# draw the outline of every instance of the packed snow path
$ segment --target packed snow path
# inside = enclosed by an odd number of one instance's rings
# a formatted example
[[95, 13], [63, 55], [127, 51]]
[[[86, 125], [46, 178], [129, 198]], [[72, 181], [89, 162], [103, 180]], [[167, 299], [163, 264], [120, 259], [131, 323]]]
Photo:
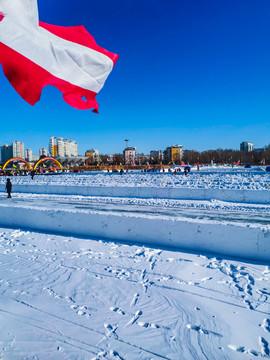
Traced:
[[36, 359], [44, 360], [67, 359], [117, 360], [162, 359], [220, 359], [235, 360], [262, 358], [269, 358], [270, 336], [270, 267], [262, 264], [196, 254], [86, 239], [0, 228], [0, 358], [7, 360]]
[[209, 251], [219, 254], [262, 260], [270, 260], [270, 206], [254, 204], [235, 204], [213, 201], [186, 201], [159, 199], [108, 198], [94, 197], [85, 197], [26, 194], [18, 194], [14, 193], [12, 200], [0, 195], [0, 226], [17, 227], [42, 231], [50, 231], [54, 233], [65, 233], [88, 236], [99, 238], [119, 240], [130, 242], [172, 247], [183, 249]]

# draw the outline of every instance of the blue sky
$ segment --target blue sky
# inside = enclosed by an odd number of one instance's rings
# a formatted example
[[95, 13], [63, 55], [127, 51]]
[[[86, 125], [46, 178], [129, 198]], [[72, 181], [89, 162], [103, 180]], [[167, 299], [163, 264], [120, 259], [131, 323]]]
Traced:
[[48, 147], [49, 136], [59, 136], [76, 140], [81, 154], [88, 148], [98, 149], [102, 153], [112, 153], [121, 152], [125, 146], [124, 139], [130, 139], [129, 144], [137, 147], [137, 151], [147, 153], [154, 149], [165, 149], [168, 145], [181, 144], [187, 149], [207, 150], [220, 147], [238, 149], [241, 141], [252, 141], [255, 147], [262, 147], [270, 143], [270, 40], [270, 0], [228, 0], [224, 1], [210, 0], [90, 0], [38, 0], [40, 20], [52, 24], [66, 26], [83, 24], [101, 46], [120, 55], [115, 67], [97, 98], [100, 108], [100, 115], [74, 109], [65, 103], [60, 92], [51, 86], [44, 88], [40, 102], [32, 107], [19, 97], [0, 70], [1, 112], [1, 123], [0, 144], [21, 140], [37, 154], [39, 147]]

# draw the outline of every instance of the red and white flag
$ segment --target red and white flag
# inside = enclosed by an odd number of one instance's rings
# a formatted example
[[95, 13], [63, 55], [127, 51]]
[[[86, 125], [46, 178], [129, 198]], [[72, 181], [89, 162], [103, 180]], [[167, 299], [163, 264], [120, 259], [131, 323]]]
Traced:
[[78, 109], [93, 109], [98, 112], [98, 105], [95, 98], [96, 94], [100, 91], [119, 56], [98, 46], [93, 38], [83, 26], [67, 27], [56, 26], [39, 22], [37, 4], [37, 0], [0, 0], [0, 60], [4, 73], [14, 88], [29, 104], [33, 105], [39, 100], [43, 87], [50, 85], [57, 87], [63, 94], [64, 100], [70, 105]]
[[184, 162], [182, 160], [181, 165], [182, 166], [186, 166]]
[[238, 166], [240, 163], [240, 159], [239, 161], [235, 163], [235, 166]]

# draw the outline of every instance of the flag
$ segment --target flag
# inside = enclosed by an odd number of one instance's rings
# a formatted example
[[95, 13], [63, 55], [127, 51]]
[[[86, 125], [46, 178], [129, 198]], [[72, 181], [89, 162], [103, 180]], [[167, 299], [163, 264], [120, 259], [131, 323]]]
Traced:
[[236, 164], [235, 162], [235, 166], [238, 166], [240, 163], [240, 159]]
[[25, 101], [32, 105], [39, 101], [43, 87], [50, 85], [57, 87], [63, 94], [64, 100], [70, 105], [78, 109], [93, 109], [94, 113], [99, 111], [95, 96], [101, 89], [119, 56], [98, 46], [93, 38], [83, 26], [67, 27], [57, 26], [39, 22], [37, 0], [0, 0], [0, 60], [4, 73], [12, 85]]
[[185, 166], [185, 164], [182, 160], [181, 165], [181, 166]]

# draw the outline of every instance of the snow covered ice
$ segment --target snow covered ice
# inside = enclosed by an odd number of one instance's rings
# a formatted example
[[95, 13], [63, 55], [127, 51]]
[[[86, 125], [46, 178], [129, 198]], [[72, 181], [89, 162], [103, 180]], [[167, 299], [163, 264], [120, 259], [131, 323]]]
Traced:
[[[236, 201], [232, 202], [216, 199], [207, 200], [199, 197], [193, 199], [165, 198], [163, 188], [199, 189], [202, 181], [223, 190], [253, 191], [264, 194], [269, 192], [269, 173], [238, 173], [229, 175], [225, 172], [208, 173], [205, 178], [200, 174], [185, 176], [172, 174], [86, 175], [37, 176], [32, 183], [28, 177], [11, 177], [14, 185], [13, 199], [6, 199], [3, 186], [5, 179], [1, 178], [0, 209], [1, 213], [0, 244], [0, 359], [132, 359], [249, 359], [270, 358], [270, 260], [243, 259], [240, 247], [236, 248], [240, 256], [231, 257], [225, 254], [226, 246], [222, 248], [222, 239], [229, 241], [229, 228], [237, 235], [226, 245], [233, 247], [233, 242], [245, 243], [242, 234], [249, 237], [250, 243], [254, 235], [254, 244], [264, 241], [265, 251], [269, 250], [269, 204], [262, 195], [259, 202]], [[193, 229], [213, 228], [212, 234], [206, 234], [212, 242], [207, 241], [198, 233], [198, 239], [204, 239], [206, 246], [220, 242], [215, 251], [198, 249], [180, 250], [174, 242], [173, 248], [163, 240], [176, 227], [192, 223], [190, 242], [193, 238]], [[73, 217], [84, 228], [84, 217], [107, 219], [107, 231], [104, 223], [103, 237], [96, 230], [91, 236], [91, 226], [84, 235], [78, 226], [73, 229], [66, 219], [70, 222]], [[111, 187], [136, 188], [140, 187], [157, 188], [159, 197], [152, 198], [111, 194]], [[77, 195], [73, 190], [82, 186], [90, 190], [96, 187], [108, 190], [101, 195]], [[149, 232], [148, 242], [138, 238], [134, 244], [127, 229], [140, 235]], [[122, 234], [113, 221], [118, 218], [128, 226]], [[161, 238], [158, 224], [163, 222], [168, 227]], [[146, 221], [150, 229], [136, 229], [140, 221]], [[59, 193], [57, 185], [66, 187], [65, 193]], [[27, 214], [32, 214], [27, 224], [22, 226]], [[16, 185], [21, 186], [22, 192], [16, 191]], [[64, 222], [62, 228], [57, 230], [60, 221]], [[40, 191], [49, 187], [45, 195]], [[11, 217], [4, 215], [10, 210]]]

